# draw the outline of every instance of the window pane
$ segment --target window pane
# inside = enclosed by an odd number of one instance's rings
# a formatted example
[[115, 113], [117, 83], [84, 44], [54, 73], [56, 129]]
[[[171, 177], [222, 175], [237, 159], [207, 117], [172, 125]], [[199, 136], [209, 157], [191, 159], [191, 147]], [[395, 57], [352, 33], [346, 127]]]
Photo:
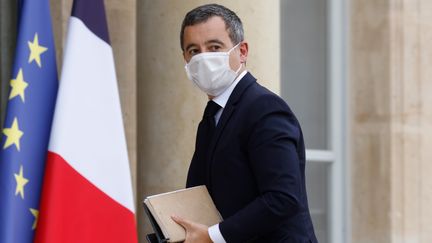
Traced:
[[327, 1], [323, 0], [287, 0], [281, 2], [281, 52], [282, 62], [281, 72], [282, 78], [281, 89], [282, 97], [287, 101], [299, 120], [302, 126], [305, 138], [306, 147], [309, 149], [328, 149], [328, 133], [327, 129], [328, 125], [328, 116], [329, 112], [327, 104], [328, 97], [327, 66]]
[[306, 184], [307, 188], [309, 207], [312, 219], [314, 225], [315, 233], [320, 243], [324, 243], [328, 242], [328, 237], [329, 229], [328, 224], [329, 220], [328, 209], [328, 204], [330, 192], [329, 183], [329, 166], [332, 164], [321, 162], [309, 162], [308, 160], [306, 167]]

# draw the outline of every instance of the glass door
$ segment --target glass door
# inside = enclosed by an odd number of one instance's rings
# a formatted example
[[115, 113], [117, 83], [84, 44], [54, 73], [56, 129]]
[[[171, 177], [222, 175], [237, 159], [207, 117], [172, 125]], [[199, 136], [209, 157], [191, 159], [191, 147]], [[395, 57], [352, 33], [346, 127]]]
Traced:
[[345, 84], [346, 68], [345, 64], [346, 8], [344, 0], [281, 0], [281, 7], [281, 94], [299, 119], [305, 138], [307, 163], [306, 168], [306, 179], [310, 211], [319, 243], [347, 243], [347, 193], [345, 172], [347, 168], [345, 138], [345, 106], [346, 100]]

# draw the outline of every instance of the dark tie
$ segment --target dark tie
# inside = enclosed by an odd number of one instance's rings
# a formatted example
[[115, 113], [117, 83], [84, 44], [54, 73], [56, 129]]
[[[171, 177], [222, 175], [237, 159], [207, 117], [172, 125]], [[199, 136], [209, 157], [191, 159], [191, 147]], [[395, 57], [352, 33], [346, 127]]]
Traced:
[[[198, 131], [198, 135], [200, 140], [199, 143], [202, 143], [203, 147], [200, 148], [205, 152], [206, 156], [208, 153], [209, 147], [209, 146], [213, 136], [216, 127], [215, 118], [214, 116], [221, 107], [218, 104], [211, 100], [209, 100], [206, 107], [204, 111], [203, 119], [201, 123]], [[206, 157], [202, 159], [207, 159], [207, 155]]]
[[218, 104], [211, 100], [209, 100], [206, 107], [204, 111], [203, 120], [208, 120], [210, 126], [209, 127], [214, 130], [214, 129], [216, 126], [215, 122], [215, 118], [214, 118], [217, 112], [221, 107]]
[[207, 166], [209, 163], [209, 147], [216, 128], [215, 117], [216, 112], [222, 108], [217, 104], [213, 100], [209, 100], [204, 111], [203, 118], [198, 127], [196, 142], [195, 151], [189, 170], [188, 174], [187, 185], [189, 187], [194, 186], [206, 184]]

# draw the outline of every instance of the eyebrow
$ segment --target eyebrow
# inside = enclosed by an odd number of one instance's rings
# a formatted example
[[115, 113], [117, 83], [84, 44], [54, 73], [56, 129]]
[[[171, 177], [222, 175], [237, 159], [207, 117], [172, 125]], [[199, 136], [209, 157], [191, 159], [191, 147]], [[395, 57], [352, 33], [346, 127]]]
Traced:
[[[217, 39], [212, 39], [205, 42], [206, 45], [215, 43], [217, 44], [221, 44], [219, 45], [225, 46], [225, 45], [221, 40]], [[198, 45], [193, 43], [188, 45], [187, 45], [185, 49], [185, 51], [186, 51], [195, 46], [199, 46]]]
[[219, 44], [225, 46], [225, 44], [221, 41], [218, 39], [211, 39], [213, 40], [209, 40], [204, 43], [206, 44], [210, 44], [214, 43]]

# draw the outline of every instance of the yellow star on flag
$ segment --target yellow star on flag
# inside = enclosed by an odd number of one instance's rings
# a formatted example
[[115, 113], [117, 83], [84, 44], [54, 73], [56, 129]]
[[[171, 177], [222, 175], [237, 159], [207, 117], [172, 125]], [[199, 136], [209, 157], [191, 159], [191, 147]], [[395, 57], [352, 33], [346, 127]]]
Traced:
[[24, 177], [23, 172], [23, 168], [21, 164], [19, 174], [14, 174], [17, 185], [16, 188], [15, 195], [18, 195], [18, 192], [23, 200], [24, 198], [24, 187], [28, 182], [29, 180]]
[[14, 144], [19, 152], [20, 148], [20, 139], [23, 135], [24, 134], [20, 129], [19, 131], [18, 121], [16, 117], [15, 117], [13, 121], [12, 126], [9, 128], [4, 128], [3, 130], [3, 134], [5, 134], [7, 136], [3, 149], [5, 149], [12, 145], [13, 144]]
[[32, 230], [34, 230], [36, 228], [38, 220], [39, 211], [36, 209], [30, 208], [30, 210], [32, 214], [35, 218], [32, 226]]
[[24, 92], [28, 85], [28, 83], [24, 81], [23, 75], [22, 68], [20, 68], [16, 78], [11, 80], [10, 82], [11, 90], [10, 94], [9, 99], [11, 99], [19, 95], [20, 96], [22, 101], [24, 102], [25, 100]]
[[28, 43], [30, 50], [29, 63], [31, 63], [34, 59], [40, 68], [42, 66], [41, 61], [40, 55], [49, 49], [47, 48], [39, 45], [38, 36], [38, 35], [36, 32], [34, 38], [33, 42], [28, 41]]

